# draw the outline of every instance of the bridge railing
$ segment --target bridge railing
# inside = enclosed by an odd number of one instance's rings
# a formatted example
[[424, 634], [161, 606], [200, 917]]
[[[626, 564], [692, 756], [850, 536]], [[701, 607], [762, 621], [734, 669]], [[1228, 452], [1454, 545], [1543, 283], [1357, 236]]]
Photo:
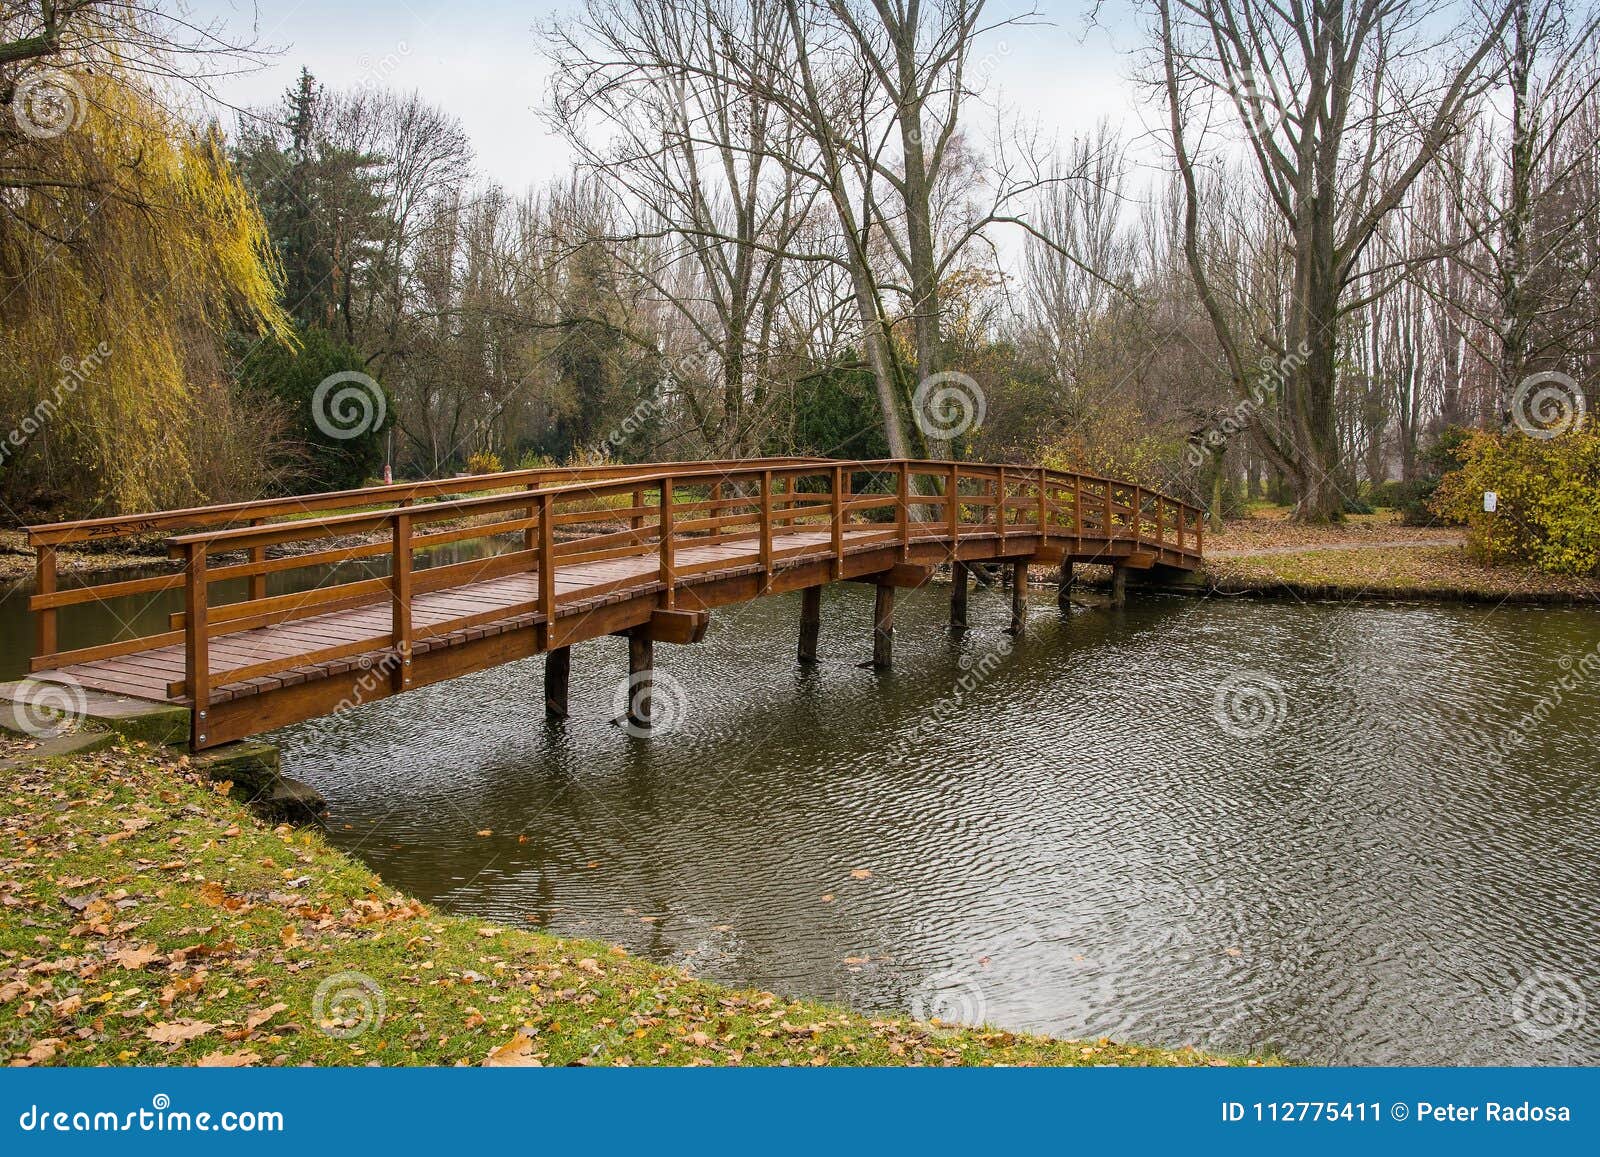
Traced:
[[[34, 669], [105, 659], [182, 642], [186, 677], [167, 686], [169, 696], [207, 704], [215, 687], [278, 675], [293, 668], [381, 652], [390, 658], [397, 687], [407, 684], [412, 655], [429, 640], [496, 621], [520, 617], [549, 631], [563, 604], [643, 582], [670, 608], [681, 585], [744, 560], [766, 577], [801, 556], [826, 556], [841, 578], [847, 553], [897, 545], [902, 559], [917, 542], [1019, 537], [1064, 541], [1077, 557], [1114, 547], [1149, 551], [1166, 561], [1187, 562], [1201, 556], [1202, 511], [1159, 492], [1097, 476], [1010, 465], [895, 460], [837, 461], [772, 459], [741, 462], [640, 467], [626, 475], [412, 504], [401, 498], [394, 507], [200, 531], [169, 538], [169, 552], [184, 563], [179, 574], [131, 582], [142, 590], [183, 588], [184, 605], [159, 633], [34, 657]], [[384, 604], [389, 608], [358, 638], [323, 639], [306, 629], [302, 649], [291, 655], [261, 652], [225, 670], [212, 670], [211, 640], [259, 627], [284, 626], [328, 612]], [[535, 575], [529, 597], [509, 606], [430, 608], [428, 622], [414, 621], [416, 596], [516, 574]], [[268, 595], [258, 580], [269, 574], [387, 556], [387, 574], [362, 573], [291, 594]], [[472, 540], [494, 541], [498, 554], [426, 565], [426, 552]], [[230, 579], [243, 597], [214, 601], [213, 585]], [[743, 551], [706, 550], [741, 543]], [[562, 570], [574, 580], [562, 591]], [[623, 559], [637, 565], [605, 568]]]
[[[178, 573], [61, 586], [57, 550], [71, 546], [126, 550], [155, 536], [213, 528], [256, 527], [356, 512], [396, 509], [455, 498], [619, 479], [681, 466], [735, 465], [731, 463], [670, 463], [538, 468], [345, 490], [29, 526], [28, 541], [35, 554], [35, 588], [29, 606], [35, 621], [35, 646], [30, 669], [34, 671], [134, 653], [178, 641], [170, 630], [141, 636], [125, 628], [122, 637], [101, 645], [60, 651], [58, 615], [73, 607], [180, 590], [186, 580]], [[370, 543], [356, 548], [295, 560], [266, 558], [265, 548], [251, 548], [250, 563], [265, 565], [217, 567], [213, 582], [245, 576], [252, 600], [266, 597], [268, 575], [302, 567], [380, 558], [389, 550], [383, 543]], [[815, 459], [790, 458], [783, 462], [811, 461]]]

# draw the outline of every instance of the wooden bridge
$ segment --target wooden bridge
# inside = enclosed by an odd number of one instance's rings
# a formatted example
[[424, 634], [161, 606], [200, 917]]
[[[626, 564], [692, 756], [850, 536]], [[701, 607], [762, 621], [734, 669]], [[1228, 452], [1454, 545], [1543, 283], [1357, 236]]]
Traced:
[[[525, 471], [30, 527], [37, 558], [34, 677], [192, 708], [192, 746], [206, 748], [543, 652], [549, 714], [565, 716], [571, 645], [598, 636], [623, 633], [630, 639], [630, 717], [648, 728], [654, 642], [698, 642], [715, 607], [801, 589], [799, 659], [815, 660], [821, 586], [846, 579], [875, 583], [874, 665], [891, 662], [894, 590], [923, 583], [940, 564], [953, 563], [952, 622], [964, 626], [970, 563], [1006, 563], [1013, 569], [1011, 630], [1023, 632], [1029, 564], [1057, 564], [1064, 584], [1076, 562], [1112, 564], [1119, 581], [1129, 569], [1196, 568], [1202, 559], [1202, 511], [1136, 484], [1037, 467], [899, 460], [758, 459], [741, 461]], [[161, 535], [182, 568], [170, 574], [61, 587], [55, 566], [58, 547]], [[132, 634], [65, 651], [58, 649], [58, 618], [86, 605], [124, 598], [171, 599], [181, 589], [183, 604], [155, 634]], [[268, 575], [339, 564], [324, 583], [298, 593], [268, 594]], [[465, 561], [429, 561], [425, 552], [472, 543], [493, 552]]]

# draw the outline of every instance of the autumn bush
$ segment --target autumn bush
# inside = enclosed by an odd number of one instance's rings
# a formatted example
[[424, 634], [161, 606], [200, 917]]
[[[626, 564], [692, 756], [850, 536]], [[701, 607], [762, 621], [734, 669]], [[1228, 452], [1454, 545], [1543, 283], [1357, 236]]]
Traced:
[[[1516, 432], [1500, 435], [1477, 431], [1457, 451], [1460, 467], [1443, 478], [1430, 504], [1435, 514], [1467, 524], [1470, 552], [1484, 560], [1524, 562], [1552, 574], [1585, 576], [1600, 573], [1600, 432], [1576, 430], [1551, 439], [1538, 439]], [[1497, 512], [1483, 511], [1483, 496], [1488, 490], [1498, 494]]]

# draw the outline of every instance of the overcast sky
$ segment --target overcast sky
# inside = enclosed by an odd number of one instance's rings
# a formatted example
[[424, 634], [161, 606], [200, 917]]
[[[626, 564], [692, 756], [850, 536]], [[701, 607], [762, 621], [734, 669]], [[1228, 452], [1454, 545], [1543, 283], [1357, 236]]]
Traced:
[[[236, 35], [249, 35], [253, 26], [261, 43], [278, 51], [263, 70], [222, 80], [218, 94], [232, 105], [258, 106], [275, 102], [292, 83], [302, 64], [329, 87], [342, 88], [368, 83], [419, 93], [458, 118], [471, 136], [483, 176], [516, 191], [566, 171], [568, 156], [560, 141], [548, 133], [536, 111], [544, 101], [548, 74], [535, 28], [574, 11], [576, 4], [506, 0], [270, 0], [188, 0], [196, 17], [223, 22]], [[1137, 30], [1128, 23], [1085, 29], [1086, 0], [1039, 0], [1049, 24], [994, 33], [983, 47], [994, 61], [998, 96], [1062, 139], [1106, 116], [1132, 136], [1142, 130], [1126, 51], [1137, 43]], [[990, 11], [998, 16], [1018, 9], [1017, 0], [991, 0]]]

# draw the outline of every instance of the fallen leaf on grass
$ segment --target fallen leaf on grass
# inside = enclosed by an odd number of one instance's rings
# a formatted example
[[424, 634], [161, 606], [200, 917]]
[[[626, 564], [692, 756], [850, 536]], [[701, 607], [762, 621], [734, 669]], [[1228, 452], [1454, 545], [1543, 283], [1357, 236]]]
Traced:
[[217, 1051], [200, 1058], [196, 1063], [197, 1067], [217, 1067], [221, 1068], [246, 1067], [258, 1064], [262, 1058], [257, 1054], [249, 1051], [230, 1053]]
[[162, 954], [154, 944], [147, 944], [141, 947], [124, 949], [116, 954], [113, 958], [123, 969], [131, 971], [141, 971], [151, 963], [161, 958]]
[[178, 1044], [187, 1042], [214, 1030], [216, 1026], [206, 1021], [161, 1022], [146, 1029], [145, 1036], [156, 1043], [171, 1044]]
[[483, 1067], [542, 1067], [540, 1061], [533, 1056], [533, 1042], [526, 1034], [519, 1032], [506, 1044], [491, 1051], [483, 1063]]
[[287, 1003], [279, 1002], [264, 1009], [248, 1014], [245, 1023], [248, 1030], [253, 1031], [270, 1020], [279, 1013], [287, 1009]]

